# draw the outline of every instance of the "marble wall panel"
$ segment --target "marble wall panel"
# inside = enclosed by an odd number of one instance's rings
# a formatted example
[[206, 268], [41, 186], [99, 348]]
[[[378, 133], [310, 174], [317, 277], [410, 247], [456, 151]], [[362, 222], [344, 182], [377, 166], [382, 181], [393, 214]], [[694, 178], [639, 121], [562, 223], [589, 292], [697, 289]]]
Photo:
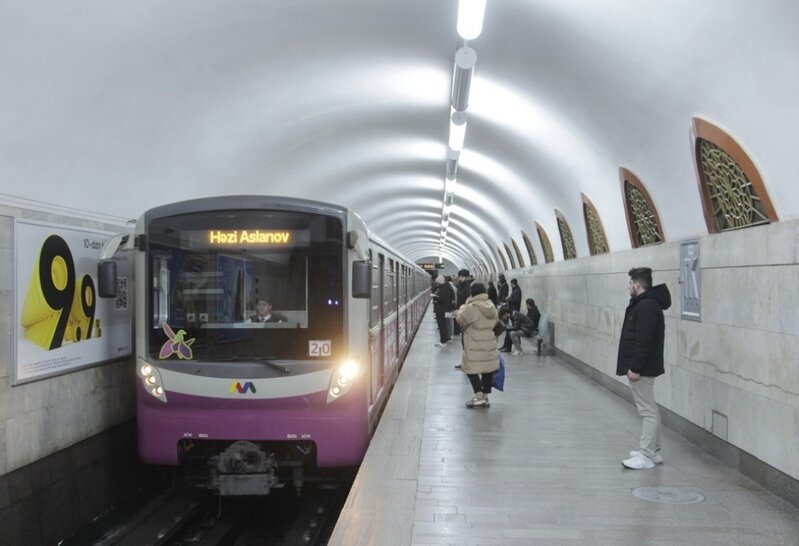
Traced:
[[532, 273], [519, 276], [520, 285], [535, 296], [541, 310], [550, 314], [556, 332], [555, 345], [560, 350], [607, 375], [614, 376], [619, 334], [628, 300], [626, 271], [633, 266], [653, 267], [655, 284], [666, 282], [672, 295], [672, 307], [666, 311], [666, 336], [664, 352], [667, 374], [656, 386], [659, 403], [707, 431], [713, 431], [713, 410], [726, 416], [728, 441], [791, 476], [799, 477], [799, 465], [791, 454], [799, 451], [799, 353], [796, 349], [799, 332], [799, 243], [799, 220], [785, 222], [699, 238], [702, 275], [702, 321], [698, 322], [681, 319], [679, 242], [538, 266], [528, 269]]
[[114, 362], [14, 387], [10, 386], [9, 376], [13, 358], [13, 263], [13, 218], [21, 218], [109, 231], [120, 231], [119, 227], [89, 220], [5, 206], [0, 206], [0, 476], [83, 440], [129, 419], [135, 414], [135, 392], [132, 359]]

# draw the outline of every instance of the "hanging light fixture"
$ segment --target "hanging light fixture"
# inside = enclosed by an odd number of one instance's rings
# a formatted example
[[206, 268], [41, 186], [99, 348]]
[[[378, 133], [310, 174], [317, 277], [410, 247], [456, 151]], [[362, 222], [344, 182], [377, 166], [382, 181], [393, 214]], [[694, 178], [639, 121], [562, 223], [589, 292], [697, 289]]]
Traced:
[[463, 111], [467, 109], [468, 105], [469, 89], [473, 71], [476, 64], [477, 55], [474, 49], [467, 47], [461, 47], [455, 54], [454, 70], [452, 83], [451, 100], [451, 106], [457, 111]]
[[486, 0], [459, 0], [458, 10], [457, 29], [458, 34], [465, 40], [472, 40], [478, 37], [482, 31], [483, 21], [486, 4]]
[[453, 150], [448, 149], [447, 155], [446, 172], [446, 178], [454, 178], [457, 176], [457, 172], [459, 153]]
[[456, 111], [452, 114], [450, 122], [449, 147], [452, 151], [460, 152], [464, 145], [467, 122], [467, 120], [465, 112]]
[[445, 194], [454, 194], [456, 185], [457, 185], [457, 179], [455, 178], [446, 178], [445, 181]]

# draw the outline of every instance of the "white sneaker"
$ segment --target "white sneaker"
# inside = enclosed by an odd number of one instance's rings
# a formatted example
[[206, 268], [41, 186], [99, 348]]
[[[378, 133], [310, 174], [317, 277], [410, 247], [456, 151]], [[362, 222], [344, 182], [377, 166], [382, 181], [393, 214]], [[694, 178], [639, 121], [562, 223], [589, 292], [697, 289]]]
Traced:
[[521, 351], [515, 351], [515, 350], [510, 354], [513, 356], [522, 356], [525, 354]]
[[466, 408], [483, 407], [489, 407], [488, 397], [481, 393], [474, 394], [474, 397], [465, 403]]
[[622, 461], [622, 465], [627, 468], [634, 469], [647, 469], [654, 468], [655, 464], [653, 460], [637, 451], [636, 455]]
[[[660, 452], [656, 452], [652, 458], [651, 456], [651, 460], [656, 464], [662, 464], [664, 460]], [[630, 457], [634, 457], [640, 453], [639, 451], [635, 450], [629, 452]]]

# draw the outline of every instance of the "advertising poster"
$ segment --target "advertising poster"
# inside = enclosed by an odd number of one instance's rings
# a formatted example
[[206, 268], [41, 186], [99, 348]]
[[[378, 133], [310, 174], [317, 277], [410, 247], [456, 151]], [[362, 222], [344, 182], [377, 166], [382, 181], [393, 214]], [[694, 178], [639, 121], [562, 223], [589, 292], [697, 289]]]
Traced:
[[14, 319], [15, 356], [12, 374], [12, 384], [16, 385], [62, 374], [132, 354], [132, 303], [131, 298], [133, 263], [133, 252], [119, 252], [115, 257], [118, 275], [115, 298], [98, 298], [97, 268], [102, 245], [114, 234], [104, 232], [16, 219], [14, 227], [15, 310]]

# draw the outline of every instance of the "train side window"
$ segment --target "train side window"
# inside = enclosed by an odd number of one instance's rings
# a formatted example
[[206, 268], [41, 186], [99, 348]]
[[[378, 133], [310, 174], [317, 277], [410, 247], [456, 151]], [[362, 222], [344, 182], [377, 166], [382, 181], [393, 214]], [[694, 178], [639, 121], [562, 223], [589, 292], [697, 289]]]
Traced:
[[372, 268], [371, 263], [365, 260], [357, 260], [352, 262], [352, 298], [369, 298], [371, 295], [371, 278]]

